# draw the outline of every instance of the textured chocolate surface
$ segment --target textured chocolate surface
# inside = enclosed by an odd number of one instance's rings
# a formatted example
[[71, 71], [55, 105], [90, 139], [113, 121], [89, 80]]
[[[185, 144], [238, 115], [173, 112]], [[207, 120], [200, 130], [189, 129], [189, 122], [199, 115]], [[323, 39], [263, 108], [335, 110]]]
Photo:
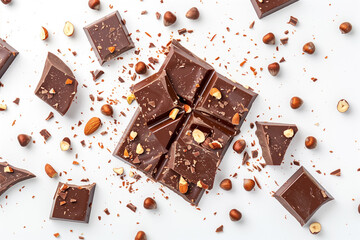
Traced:
[[[35, 177], [35, 175], [28, 171], [12, 166], [6, 162], [0, 162], [0, 196], [7, 190], [14, 185], [22, 181]], [[10, 167], [11, 168], [13, 172], [7, 172], [5, 171], [6, 167]]]
[[300, 167], [276, 192], [274, 196], [299, 222], [302, 226], [306, 224], [316, 211], [324, 204], [334, 199], [310, 174], [304, 167]]
[[59, 182], [54, 198], [50, 219], [73, 221], [88, 223], [91, 211], [91, 208], [94, 195], [95, 189], [96, 184], [87, 185], [81, 186], [70, 184], [66, 184]]
[[0, 80], [4, 74], [7, 70], [18, 54], [18, 51], [16, 50], [12, 47], [6, 42], [2, 39], [0, 37]]
[[298, 1], [299, 0], [262, 0], [262, 2], [261, 2], [258, 0], [251, 0], [251, 2], [257, 14], [260, 19], [277, 11], [289, 5]]
[[92, 23], [84, 28], [85, 33], [100, 64], [102, 66], [105, 62], [117, 57], [121, 54], [134, 47], [134, 43], [133, 43], [125, 25], [118, 11], [116, 11]]
[[[284, 158], [286, 152], [292, 140], [297, 133], [298, 129], [295, 124], [274, 123], [266, 122], [256, 122], [257, 129], [255, 133], [259, 140], [259, 143], [262, 149], [262, 155], [267, 165], [280, 165]], [[288, 129], [293, 129], [294, 133], [293, 137], [289, 138], [285, 137], [284, 131]]]
[[68, 111], [77, 92], [78, 83], [75, 78], [70, 68], [59, 58], [53, 54], [49, 52], [46, 60], [42, 76], [36, 88], [35, 93], [37, 96], [53, 108], [62, 115], [65, 115], [67, 111]]

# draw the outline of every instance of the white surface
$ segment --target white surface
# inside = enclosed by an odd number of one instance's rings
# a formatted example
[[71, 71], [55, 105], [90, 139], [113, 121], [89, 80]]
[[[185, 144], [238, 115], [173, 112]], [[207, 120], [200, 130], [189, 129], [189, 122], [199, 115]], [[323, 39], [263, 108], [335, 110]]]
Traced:
[[[6, 6], [0, 3], [0, 37], [5, 39], [21, 53], [1, 80], [6, 87], [0, 89], [0, 100], [8, 104], [8, 111], [0, 113], [0, 157], [14, 165], [36, 173], [37, 178], [18, 184], [0, 197], [0, 239], [54, 239], [53, 234], [59, 232], [62, 239], [76, 239], [82, 234], [87, 239], [133, 239], [138, 230], [145, 230], [149, 240], [174, 239], [234, 239], [262, 239], [277, 235], [279, 239], [358, 239], [360, 232], [358, 207], [360, 190], [359, 175], [359, 120], [360, 104], [358, 92], [359, 86], [359, 31], [360, 21], [358, 16], [359, 2], [354, 0], [321, 1], [303, 0], [259, 21], [249, 0], [205, 1], [183, 1], [167, 0], [162, 4], [157, 0], [102, 1], [102, 8], [100, 12], [89, 9], [86, 0], [77, 1], [67, 0], [13, 0], [13, 4]], [[122, 73], [123, 67], [140, 59], [146, 61], [150, 56], [157, 57], [157, 50], [167, 43], [172, 35], [183, 40], [182, 44], [210, 63], [221, 73], [243, 84], [253, 87], [259, 95], [243, 126], [241, 136], [249, 143], [248, 151], [259, 148], [257, 139], [248, 123], [258, 120], [271, 120], [298, 124], [299, 130], [288, 151], [281, 167], [268, 166], [260, 172], [251, 172], [241, 165], [241, 157], [229, 149], [220, 167], [214, 189], [203, 197], [197, 210], [175, 194], [164, 188], [169, 200], [165, 199], [157, 183], [147, 182], [144, 177], [132, 187], [139, 190], [131, 194], [122, 185], [122, 181], [113, 173], [112, 168], [123, 166], [128, 174], [130, 167], [111, 155], [136, 106], [129, 106], [121, 96], [126, 95], [132, 82], [127, 72]], [[270, 194], [278, 189], [274, 181], [283, 184], [298, 168], [290, 164], [296, 158], [336, 199], [322, 207], [310, 221], [319, 221], [324, 229], [316, 237], [309, 234], [308, 225], [302, 227]], [[100, 67], [81, 27], [115, 10], [119, 10], [136, 45], [141, 51], [139, 57], [131, 51], [123, 55], [123, 60], [111, 61], [104, 65], [104, 82], [95, 85], [89, 72]], [[80, 84], [76, 100], [64, 118], [55, 112], [55, 118], [48, 122], [44, 120], [52, 109], [33, 94], [43, 69], [47, 51], [56, 53], [58, 48], [63, 54], [58, 54], [72, 68]], [[73, 179], [72, 183], [80, 183], [81, 178], [88, 178], [97, 185], [89, 224], [83, 224], [49, 220], [52, 199], [58, 181]], [[87, 95], [103, 91], [102, 97], [119, 100], [114, 111], [119, 124], [115, 126], [111, 118], [102, 116], [99, 110], [104, 101], [92, 103]], [[104, 123], [103, 128], [90, 138], [83, 135], [83, 126], [76, 127], [78, 120], [85, 121], [94, 116], [100, 116]], [[284, 37], [284, 30], [289, 30], [289, 43], [276, 51], [275, 47], [262, 44], [262, 35], [271, 31], [279, 38]], [[166, 28], [155, 17], [156, 10], [163, 13], [167, 10], [175, 11], [179, 20], [176, 25]], [[262, 189], [247, 193], [243, 188], [242, 179], [254, 176], [261, 182]], [[281, 64], [281, 74], [275, 78], [270, 76], [266, 69], [269, 62], [278, 61], [285, 56], [286, 62]], [[57, 179], [49, 179], [44, 172], [44, 163], [51, 163], [55, 169], [69, 173]], [[233, 182], [233, 190], [227, 193], [218, 187], [218, 182], [236, 172], [238, 176]], [[21, 149], [16, 138], [19, 133], [31, 134], [36, 143]], [[304, 140], [307, 135], [315, 135], [319, 142], [317, 150], [305, 150]], [[191, 21], [185, 18], [185, 11], [196, 5], [201, 13], [200, 21]], [[345, 97], [351, 105], [349, 113], [341, 114], [336, 110], [337, 100]], [[141, 206], [147, 196], [154, 196], [158, 204], [158, 210], [148, 211]], [[77, 32], [70, 39], [61, 32], [65, 21], [72, 21]], [[60, 152], [59, 143], [64, 136], [72, 137], [72, 152]], [[289, 101], [296, 94], [306, 102], [300, 110], [290, 110]], [[302, 45], [311, 40], [316, 44], [316, 55], [302, 55]], [[344, 21], [351, 21], [354, 29], [350, 35], [341, 35], [337, 27]], [[231, 208], [238, 208], [244, 216], [240, 222], [231, 222], [227, 214]], [[47, 128], [53, 136], [45, 145], [38, 131]], [[194, 29], [194, 33], [180, 38], [175, 30], [182, 28]], [[41, 41], [39, 37], [41, 25], [49, 30], [49, 40]], [[291, 14], [300, 19], [296, 28], [287, 23]], [[329, 176], [329, 173], [339, 167], [342, 171], [342, 177]], [[139, 210], [134, 214], [125, 205], [131, 201]], [[92, 144], [92, 149], [83, 148], [79, 142], [83, 139]], [[224, 233], [215, 233], [215, 228], [224, 224]], [[249, 70], [250, 65], [258, 70], [257, 78]], [[80, 166], [71, 165], [77, 153]], [[11, 102], [17, 97], [21, 98], [19, 107]], [[127, 82], [121, 85], [117, 79], [121, 75]], [[253, 20], [257, 20], [254, 29], [247, 28]], [[110, 133], [104, 137], [98, 133], [106, 129]], [[238, 66], [245, 58], [249, 60], [243, 67]], [[155, 43], [156, 48], [148, 49], [149, 42]], [[112, 213], [109, 217], [103, 211], [106, 207]], [[75, 58], [67, 48], [79, 53]], [[121, 111], [126, 112], [127, 118], [119, 116]], [[105, 148], [100, 150], [98, 142], [103, 143]], [[148, 15], [139, 15], [144, 10], [148, 10]], [[310, 77], [318, 78], [317, 82], [311, 82]], [[257, 142], [254, 148], [250, 146], [251, 141]], [[159, 55], [161, 64], [165, 56]], [[317, 174], [316, 169], [327, 175]], [[85, 83], [89, 88], [80, 87]], [[109, 4], [115, 6], [111, 11]], [[214, 34], [218, 35], [210, 42]]]

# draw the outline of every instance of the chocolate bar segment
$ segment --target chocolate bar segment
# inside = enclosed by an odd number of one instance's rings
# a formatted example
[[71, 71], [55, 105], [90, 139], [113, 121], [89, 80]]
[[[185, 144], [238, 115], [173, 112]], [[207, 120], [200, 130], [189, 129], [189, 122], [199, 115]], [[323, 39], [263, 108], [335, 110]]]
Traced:
[[86, 185], [80, 186], [71, 184], [67, 184], [59, 182], [54, 198], [50, 219], [61, 220], [74, 221], [79, 222], [88, 223], [89, 221], [91, 210], [95, 189], [96, 184]]
[[251, 0], [251, 2], [257, 14], [260, 19], [277, 11], [289, 5], [298, 1], [299, 0]]
[[[238, 132], [251, 107], [257, 96], [251, 89], [245, 87], [240, 84], [236, 83], [217, 73], [214, 73], [211, 78], [199, 101], [196, 106], [196, 110], [206, 113], [216, 118], [221, 120], [225, 124], [231, 126]], [[239, 120], [236, 124], [233, 120], [235, 114], [238, 114]], [[221, 94], [215, 96], [212, 92], [217, 89]]]
[[165, 71], [161, 71], [157, 73], [132, 86], [132, 91], [138, 103], [142, 113], [142, 115], [147, 123], [156, 119], [162, 118], [164, 117], [168, 118], [171, 110], [178, 107], [179, 101], [178, 97], [169, 81]]
[[160, 70], [165, 70], [174, 88], [176, 93], [185, 101], [189, 104], [194, 103], [198, 96], [203, 86], [208, 79], [213, 69], [209, 64], [202, 60], [186, 49], [175, 40], [173, 40], [170, 47], [170, 51], [167, 56]]
[[70, 107], [75, 96], [77, 92], [78, 83], [75, 78], [70, 68], [59, 58], [53, 54], [49, 52], [46, 60], [42, 76], [36, 88], [35, 93], [42, 100], [52, 107], [62, 115], [65, 115]]
[[85, 27], [84, 28], [85, 33], [100, 64], [101, 65], [110, 60], [114, 58], [134, 47], [134, 44], [120, 15], [118, 11], [116, 11], [100, 19]]
[[[267, 165], [280, 165], [284, 158], [286, 152], [293, 138], [297, 134], [298, 128], [293, 124], [275, 123], [265, 122], [261, 122], [255, 121], [257, 128], [255, 133], [259, 139], [259, 143], [262, 149], [262, 155]], [[291, 137], [285, 136], [286, 132], [284, 132], [289, 130], [293, 132], [293, 134]]]
[[12, 166], [6, 162], [0, 162], [0, 196], [7, 190], [14, 185], [22, 181], [32, 178], [36, 177], [35, 175], [30, 172], [23, 169], [17, 168], [13, 166]]
[[316, 211], [324, 204], [334, 199], [310, 174], [304, 167], [302, 167], [293, 174], [276, 192], [274, 196], [299, 222], [302, 226], [306, 224]]
[[4, 40], [0, 38], [0, 80], [1, 78], [7, 70], [18, 54], [18, 51], [16, 50], [12, 47]]

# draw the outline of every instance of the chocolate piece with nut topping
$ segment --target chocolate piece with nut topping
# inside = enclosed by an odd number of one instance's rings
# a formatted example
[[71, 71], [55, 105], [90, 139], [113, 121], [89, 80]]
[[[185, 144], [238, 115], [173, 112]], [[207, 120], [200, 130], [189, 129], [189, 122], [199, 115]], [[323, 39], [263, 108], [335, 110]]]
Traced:
[[257, 129], [255, 133], [259, 140], [259, 143], [262, 149], [262, 155], [267, 165], [280, 165], [284, 158], [286, 152], [293, 138], [296, 134], [298, 130], [297, 126], [293, 124], [275, 123], [265, 122], [261, 122], [255, 121]]
[[92, 23], [84, 28], [85, 33], [100, 64], [101, 65], [108, 61], [133, 48], [134, 44], [120, 15], [118, 11], [116, 11]]
[[0, 38], [0, 79], [7, 70], [18, 54], [18, 51], [16, 50], [12, 47], [4, 40]]
[[53, 54], [49, 52], [46, 60], [42, 76], [36, 88], [35, 93], [42, 100], [52, 107], [62, 115], [65, 115], [70, 107], [75, 96], [77, 92], [78, 83], [75, 78], [70, 68], [59, 58]]
[[298, 1], [299, 0], [251, 0], [251, 2], [257, 14], [260, 19], [277, 11], [289, 5]]
[[301, 167], [277, 190], [274, 196], [299, 222], [302, 226], [306, 224], [316, 211], [324, 204], [334, 199], [310, 174], [304, 167]]
[[22, 181], [35, 177], [35, 175], [28, 171], [18, 168], [12, 166], [6, 162], [0, 162], [0, 196], [11, 187], [16, 184]]
[[96, 184], [94, 182], [93, 184], [80, 186], [71, 184], [67, 184], [59, 182], [54, 198], [50, 219], [72, 221], [79, 222], [88, 223], [89, 221], [91, 210], [95, 189]]

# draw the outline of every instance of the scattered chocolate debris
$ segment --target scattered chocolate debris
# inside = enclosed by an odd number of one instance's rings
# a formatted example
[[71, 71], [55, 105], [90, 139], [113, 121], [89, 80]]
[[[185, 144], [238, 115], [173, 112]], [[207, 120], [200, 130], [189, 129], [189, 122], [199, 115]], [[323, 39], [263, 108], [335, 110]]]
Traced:
[[40, 131], [41, 136], [43, 136], [46, 142], [51, 136], [51, 134], [45, 129], [44, 129]]
[[136, 206], [131, 203], [130, 203], [126, 205], [131, 211], [136, 212], [137, 208]]

